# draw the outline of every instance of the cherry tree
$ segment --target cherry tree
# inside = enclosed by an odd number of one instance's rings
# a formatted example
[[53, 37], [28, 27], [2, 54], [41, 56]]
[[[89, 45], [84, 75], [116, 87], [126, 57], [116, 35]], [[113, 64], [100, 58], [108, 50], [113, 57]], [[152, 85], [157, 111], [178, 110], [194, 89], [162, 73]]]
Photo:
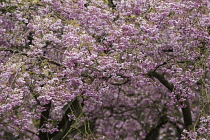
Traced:
[[210, 70], [209, 39], [210, 33], [210, 4], [208, 0], [115, 0], [29, 0], [2, 0], [0, 4], [0, 78], [0, 111], [1, 139], [38, 139], [42, 140], [51, 139], [55, 140], [64, 139], [112, 139], [139, 140], [144, 139], [148, 140], [161, 139], [208, 139], [210, 134], [209, 90]]

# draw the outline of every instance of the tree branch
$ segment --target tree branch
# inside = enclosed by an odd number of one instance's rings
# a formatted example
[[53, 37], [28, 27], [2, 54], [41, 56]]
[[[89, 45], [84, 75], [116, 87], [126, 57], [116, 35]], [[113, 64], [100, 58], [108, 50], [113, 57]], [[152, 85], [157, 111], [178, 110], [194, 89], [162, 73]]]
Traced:
[[174, 85], [171, 83], [170, 83], [165, 79], [163, 74], [160, 74], [154, 71], [150, 71], [146, 74], [151, 77], [155, 77], [157, 79], [168, 89], [172, 92], [174, 88]]
[[[185, 128], [188, 128], [191, 124], [192, 126], [192, 121], [191, 110], [190, 106], [189, 101], [187, 98], [184, 102], [187, 106], [186, 108], [182, 108], [182, 113], [184, 121]], [[170, 83], [165, 79], [163, 74], [160, 74], [154, 71], [148, 71], [147, 75], [151, 77], [155, 77], [157, 79], [168, 89], [172, 92], [174, 88], [174, 87], [173, 83]]]
[[[69, 119], [68, 115], [72, 114], [73, 115], [75, 116], [75, 119], [78, 119], [80, 115], [82, 112], [82, 108], [80, 103], [77, 97], [76, 99], [75, 99], [69, 104], [68, 104], [64, 107], [65, 111], [65, 115], [64, 113], [62, 120], [59, 122], [58, 126], [58, 130], [60, 131], [56, 132], [52, 133], [54, 134], [49, 135], [52, 140], [59, 140], [63, 138], [68, 132], [71, 127], [75, 122], [75, 120], [70, 120]], [[66, 108], [68, 109], [65, 109]]]
[[168, 122], [168, 120], [166, 116], [167, 115], [163, 115], [163, 117], [162, 115], [158, 121], [158, 122], [157, 126], [151, 129], [150, 131], [146, 136], [145, 140], [157, 140], [159, 135], [159, 131], [162, 126]]
[[[43, 59], [43, 60], [47, 60], [49, 62], [58, 66], [61, 66], [65, 68], [65, 66], [64, 65], [49, 58], [41, 55], [37, 55], [36, 58]], [[17, 54], [23, 55], [29, 57], [31, 57], [27, 55], [29, 54], [20, 51], [18, 50], [11, 49], [7, 48], [0, 48], [0, 51], [8, 51], [12, 53], [19, 53]]]
[[[43, 111], [41, 114], [40, 122], [39, 127], [39, 129], [43, 128], [45, 123], [46, 123], [49, 117], [51, 105], [51, 102], [43, 106], [44, 107], [46, 108], [46, 111]], [[42, 132], [40, 129], [39, 134], [39, 136], [40, 140], [48, 140], [48, 133], [46, 132]]]

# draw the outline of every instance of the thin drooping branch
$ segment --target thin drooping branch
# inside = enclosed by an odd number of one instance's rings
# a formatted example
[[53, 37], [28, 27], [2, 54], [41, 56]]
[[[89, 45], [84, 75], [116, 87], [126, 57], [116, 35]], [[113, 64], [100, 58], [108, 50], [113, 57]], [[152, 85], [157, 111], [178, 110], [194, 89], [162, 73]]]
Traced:
[[[49, 62], [58, 66], [65, 67], [64, 65], [47, 57], [46, 56], [38, 55], [35, 57], [43, 60], [47, 60]], [[27, 55], [29, 54], [20, 51], [18, 50], [7, 48], [0, 48], [0, 51], [8, 51], [12, 53], [17, 53], [24, 56], [31, 57]]]
[[[192, 119], [191, 110], [190, 106], [189, 101], [187, 98], [184, 102], [187, 106], [184, 108], [182, 108], [182, 113], [184, 121], [185, 128], [188, 128], [191, 124], [192, 126]], [[150, 71], [146, 74], [151, 77], [155, 77], [157, 79], [171, 92], [173, 91], [174, 87], [173, 83], [167, 82], [169, 81], [165, 79], [164, 75], [154, 71]]]

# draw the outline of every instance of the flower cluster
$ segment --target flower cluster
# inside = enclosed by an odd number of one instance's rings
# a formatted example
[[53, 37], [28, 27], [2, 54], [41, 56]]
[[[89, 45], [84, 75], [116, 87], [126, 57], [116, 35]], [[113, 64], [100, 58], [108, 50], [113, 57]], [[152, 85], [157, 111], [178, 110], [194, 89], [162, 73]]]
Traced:
[[196, 129], [192, 129], [188, 131], [189, 130], [184, 129], [183, 131], [182, 138], [180, 138], [185, 140], [186, 139], [201, 140], [207, 140], [210, 134], [210, 127], [209, 129], [210, 123], [210, 116], [202, 116], [199, 121], [198, 128]]
[[65, 139], [65, 137], [83, 139], [80, 137], [90, 138], [90, 132], [92, 137], [100, 138], [105, 137], [109, 139], [163, 139], [167, 137], [173, 139], [179, 138], [186, 139], [206, 139], [209, 134], [209, 111], [207, 105], [209, 101], [210, 80], [209, 29], [209, 2], [205, 0], [191, 0], [187, 1], [167, 0], [158, 1], [148, 0], [110, 0], [106, 1], [92, 0], [78, 0], [74, 1], [64, 0], [30, 0], [12, 0], [8, 2], [0, 2], [0, 118], [1, 130], [6, 133], [1, 133], [0, 138], [4, 138], [8, 134], [13, 139], [19, 138], [24, 139], [37, 137], [41, 139]]

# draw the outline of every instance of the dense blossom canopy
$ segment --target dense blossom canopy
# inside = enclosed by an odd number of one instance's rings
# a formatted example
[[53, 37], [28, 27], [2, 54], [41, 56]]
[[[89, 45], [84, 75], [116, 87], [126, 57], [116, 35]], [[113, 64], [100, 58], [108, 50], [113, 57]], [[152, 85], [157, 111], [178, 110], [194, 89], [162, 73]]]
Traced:
[[140, 140], [145, 139], [149, 140], [162, 139], [199, 139], [206, 140], [210, 138], [210, 109], [209, 105], [210, 79], [210, 2], [205, 0], [88, 0], [0, 0], [0, 7], [0, 127], [0, 139], [39, 139], [43, 140], [50, 139], [56, 140], [63, 139], [83, 139]]

